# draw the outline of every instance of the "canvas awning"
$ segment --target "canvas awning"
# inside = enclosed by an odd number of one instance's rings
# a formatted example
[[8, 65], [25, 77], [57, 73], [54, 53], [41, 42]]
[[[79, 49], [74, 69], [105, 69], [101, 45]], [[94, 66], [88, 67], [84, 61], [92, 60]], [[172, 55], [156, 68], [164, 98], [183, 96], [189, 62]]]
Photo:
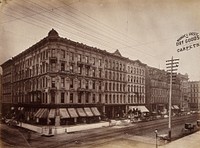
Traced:
[[88, 107], [86, 108], [84, 108], [84, 110], [88, 117], [89, 115], [89, 117], [93, 116], [93, 114], [90, 108]]
[[74, 118], [78, 117], [78, 115], [75, 109], [73, 108], [69, 108], [67, 109], [69, 113], [69, 115], [72, 117], [70, 118]]
[[87, 116], [83, 109], [84, 108], [78, 108], [76, 109], [79, 116], [82, 117], [86, 117]]
[[140, 110], [142, 112], [149, 112], [149, 110], [144, 106], [129, 106], [129, 109], [134, 109], [132, 108]]
[[49, 116], [49, 118], [55, 118], [55, 109], [50, 109]]
[[35, 114], [34, 116], [37, 118], [38, 118], [38, 116], [42, 110], [43, 109], [38, 109], [38, 110]]
[[49, 114], [49, 113], [48, 109], [44, 109], [42, 113], [40, 114], [39, 118], [47, 118]]
[[59, 110], [61, 118], [63, 119], [66, 118], [70, 118], [70, 116], [66, 109], [67, 108], [60, 108]]
[[101, 115], [97, 108], [96, 107], [92, 107], [91, 110], [95, 116], [100, 116]]
[[36, 112], [35, 117], [38, 118], [47, 118], [49, 113], [48, 109], [41, 108], [43, 109], [40, 109]]

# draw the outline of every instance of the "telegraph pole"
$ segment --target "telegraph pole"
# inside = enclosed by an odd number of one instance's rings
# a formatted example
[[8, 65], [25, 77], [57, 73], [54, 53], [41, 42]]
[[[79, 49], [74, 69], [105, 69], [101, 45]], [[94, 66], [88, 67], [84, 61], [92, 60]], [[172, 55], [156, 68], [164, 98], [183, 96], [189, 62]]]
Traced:
[[166, 62], [168, 63], [166, 63], [167, 67], [167, 72], [169, 72], [170, 76], [170, 84], [169, 99], [169, 110], [168, 108], [169, 112], [169, 118], [168, 131], [168, 136], [170, 141], [171, 139], [171, 116], [172, 100], [172, 85], [173, 77], [176, 76], [176, 73], [179, 62], [178, 63], [179, 59], [173, 59], [173, 58], [172, 56], [171, 60], [167, 60]]

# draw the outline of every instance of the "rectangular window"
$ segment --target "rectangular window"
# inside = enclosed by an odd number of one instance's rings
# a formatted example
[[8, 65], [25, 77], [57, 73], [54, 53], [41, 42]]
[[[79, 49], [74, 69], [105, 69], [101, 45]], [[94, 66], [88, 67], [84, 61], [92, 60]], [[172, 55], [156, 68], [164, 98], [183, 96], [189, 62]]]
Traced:
[[102, 64], [102, 60], [100, 58], [98, 61], [99, 66], [103, 65]]
[[77, 61], [80, 62], [81, 62], [81, 55], [79, 53], [77, 56]]
[[99, 101], [101, 104], [102, 101], [101, 94], [99, 94]]
[[93, 94], [92, 103], [95, 103], [95, 94]]
[[65, 71], [65, 63], [61, 63], [61, 71]]
[[89, 103], [89, 93], [86, 93], [85, 97], [86, 95], [86, 103]]
[[63, 58], [64, 60], [65, 56], [65, 50], [61, 50], [61, 58]]
[[73, 79], [71, 79], [70, 82], [70, 88], [73, 88]]
[[92, 84], [94, 90], [95, 88], [95, 81], [93, 81], [93, 86]]
[[52, 57], [55, 57], [55, 53], [56, 53], [55, 49], [52, 49]]
[[78, 93], [78, 103], [81, 103], [81, 93]]
[[73, 103], [73, 93], [70, 93], [70, 103]]
[[64, 78], [61, 78], [61, 87], [65, 87], [65, 82]]
[[89, 63], [89, 57], [87, 56], [85, 56], [86, 63]]
[[64, 103], [65, 93], [63, 91], [61, 94], [61, 103]]
[[78, 74], [81, 74], [82, 72], [82, 67], [80, 66], [78, 66]]
[[74, 72], [74, 65], [72, 63], [70, 66], [70, 72]]
[[87, 90], [89, 88], [88, 84], [88, 80], [86, 80], [85, 87]]
[[52, 78], [52, 87], [55, 87], [55, 78]]

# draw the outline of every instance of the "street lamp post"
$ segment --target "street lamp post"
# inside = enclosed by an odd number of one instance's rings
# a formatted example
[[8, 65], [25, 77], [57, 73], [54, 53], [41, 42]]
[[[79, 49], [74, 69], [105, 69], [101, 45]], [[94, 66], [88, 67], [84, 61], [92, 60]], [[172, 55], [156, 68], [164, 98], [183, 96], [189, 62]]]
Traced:
[[155, 131], [154, 131], [156, 135], [156, 148], [158, 148], [157, 140], [158, 138], [158, 130], [156, 128]]

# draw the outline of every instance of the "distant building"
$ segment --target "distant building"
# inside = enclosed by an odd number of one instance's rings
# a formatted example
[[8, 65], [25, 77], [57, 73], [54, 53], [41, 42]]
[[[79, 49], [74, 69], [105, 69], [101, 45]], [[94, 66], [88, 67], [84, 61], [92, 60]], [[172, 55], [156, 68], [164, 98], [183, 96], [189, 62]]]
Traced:
[[[166, 71], [162, 70], [152, 67], [147, 66], [146, 69], [146, 99], [148, 107], [149, 108], [151, 112], [159, 114], [166, 114], [169, 108], [169, 103], [168, 105], [169, 99], [169, 89], [170, 91], [169, 77]], [[172, 108], [173, 112], [176, 112], [180, 110], [181, 103], [180, 102], [180, 91], [181, 93], [180, 86], [180, 81], [178, 77], [178, 75], [172, 86]]]
[[188, 111], [190, 110], [189, 103], [189, 79], [187, 74], [184, 75], [179, 73], [178, 76], [180, 80], [180, 85], [181, 83], [180, 87], [181, 91], [181, 96], [180, 94], [181, 100], [180, 98], [181, 102], [181, 106], [180, 104], [181, 111]]
[[14, 111], [19, 114], [18, 119], [28, 122], [36, 122], [42, 124], [53, 124], [57, 125], [62, 124], [70, 124], [78, 122], [88, 122], [98, 120], [100, 115], [104, 115], [110, 118], [123, 117], [131, 107], [139, 105], [145, 107], [145, 69], [146, 65], [137, 60], [135, 61], [129, 59], [122, 56], [118, 50], [112, 53], [69, 40], [65, 38], [61, 38], [56, 31], [52, 29], [46, 37], [28, 49], [2, 64], [3, 74], [3, 110], [7, 113], [14, 108]]
[[190, 110], [192, 111], [196, 111], [200, 110], [200, 81], [189, 81], [189, 102]]

